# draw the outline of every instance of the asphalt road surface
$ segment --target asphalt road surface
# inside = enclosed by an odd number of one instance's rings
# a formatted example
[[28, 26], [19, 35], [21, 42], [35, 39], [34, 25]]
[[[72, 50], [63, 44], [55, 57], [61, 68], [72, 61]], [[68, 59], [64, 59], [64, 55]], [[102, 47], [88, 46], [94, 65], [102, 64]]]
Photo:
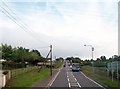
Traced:
[[93, 88], [97, 89], [95, 88], [100, 89], [105, 89], [105, 88], [96, 82], [85, 75], [80, 71], [81, 72], [72, 72], [70, 68], [67, 64], [66, 62], [66, 67], [62, 67], [59, 71], [55, 78], [53, 80], [50, 85], [50, 88], [57, 87], [72, 88], [88, 88], [95, 89]]
[[68, 82], [67, 77], [66, 68], [63, 67], [63, 68], [58, 71], [60, 71], [58, 75], [56, 77], [54, 81], [53, 79], [53, 82], [51, 86], [52, 87], [68, 87]]

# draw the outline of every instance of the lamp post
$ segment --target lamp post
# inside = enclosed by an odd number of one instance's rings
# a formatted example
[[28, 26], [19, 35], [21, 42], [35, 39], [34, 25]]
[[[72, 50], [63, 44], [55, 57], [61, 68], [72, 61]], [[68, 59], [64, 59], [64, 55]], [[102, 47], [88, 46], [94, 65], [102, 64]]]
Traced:
[[[94, 47], [91, 45], [83, 45], [86, 46], [90, 46], [91, 48], [92, 59], [93, 61], [93, 55]], [[92, 63], [93, 73], [94, 71], [94, 60]]]

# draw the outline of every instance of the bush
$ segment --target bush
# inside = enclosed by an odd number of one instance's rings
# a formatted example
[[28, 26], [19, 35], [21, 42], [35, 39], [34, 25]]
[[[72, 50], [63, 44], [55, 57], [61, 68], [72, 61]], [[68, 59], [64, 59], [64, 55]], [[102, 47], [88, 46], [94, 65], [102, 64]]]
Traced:
[[8, 74], [8, 71], [4, 71], [3, 74], [6, 75]]
[[2, 65], [2, 69], [12, 69], [21, 68], [25, 68], [26, 66], [26, 64], [25, 63], [21, 63], [9, 62], [3, 62]]
[[94, 62], [94, 67], [106, 67], [108, 65], [106, 63], [102, 62]]

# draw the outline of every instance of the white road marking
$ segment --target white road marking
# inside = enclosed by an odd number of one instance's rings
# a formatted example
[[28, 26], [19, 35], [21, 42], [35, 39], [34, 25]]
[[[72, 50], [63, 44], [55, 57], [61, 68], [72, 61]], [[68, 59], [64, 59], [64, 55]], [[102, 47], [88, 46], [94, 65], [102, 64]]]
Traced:
[[75, 81], [77, 81], [76, 77], [75, 79], [74, 77]]
[[68, 83], [69, 87], [71, 87], [70, 83]]
[[81, 72], [85, 77], [96, 84], [104, 89], [107, 89], [105, 88], [101, 85], [96, 82], [88, 77], [82, 72]]
[[47, 87], [51, 86], [57, 77], [61, 70], [60, 68], [59, 70], [55, 77], [49, 82], [47, 86], [49, 86]]
[[81, 87], [81, 86], [77, 81], [78, 86]]
[[81, 86], [77, 81], [77, 80], [74, 76], [72, 72], [68, 73], [67, 74], [68, 78], [67, 76], [68, 79], [68, 83], [69, 87], [81, 87]]
[[67, 73], [68, 75], [68, 72]]
[[81, 87], [81, 86], [77, 81], [77, 80], [73, 74], [73, 71], [72, 73], [69, 69], [65, 72], [67, 72], [67, 76], [68, 84], [69, 87]]

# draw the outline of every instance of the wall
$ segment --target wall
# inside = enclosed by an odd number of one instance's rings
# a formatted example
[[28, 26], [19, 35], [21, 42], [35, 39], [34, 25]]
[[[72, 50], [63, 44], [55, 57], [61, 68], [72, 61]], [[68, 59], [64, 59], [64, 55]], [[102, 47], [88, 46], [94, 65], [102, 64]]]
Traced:
[[4, 74], [0, 75], [0, 88], [5, 86], [6, 82], [6, 75], [2, 75]]

